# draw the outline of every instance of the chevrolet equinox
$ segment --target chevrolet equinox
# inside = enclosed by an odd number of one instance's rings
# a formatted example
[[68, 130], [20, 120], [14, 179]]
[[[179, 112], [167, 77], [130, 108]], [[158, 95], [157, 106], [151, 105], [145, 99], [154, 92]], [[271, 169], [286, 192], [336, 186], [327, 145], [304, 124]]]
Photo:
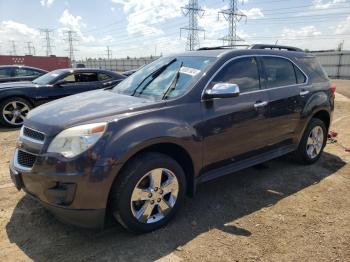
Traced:
[[40, 202], [62, 221], [85, 227], [103, 227], [106, 213], [110, 212], [126, 229], [137, 233], [148, 232], [159, 228], [167, 223], [179, 209], [186, 195], [194, 195], [197, 184], [291, 153], [303, 164], [312, 164], [318, 160], [325, 146], [334, 106], [334, 88], [314, 56], [297, 48], [278, 46], [256, 45], [246, 49], [208, 48], [160, 58], [139, 70], [116, 86], [74, 95], [45, 104], [29, 112], [22, 128], [10, 167], [10, 174], [15, 185]]

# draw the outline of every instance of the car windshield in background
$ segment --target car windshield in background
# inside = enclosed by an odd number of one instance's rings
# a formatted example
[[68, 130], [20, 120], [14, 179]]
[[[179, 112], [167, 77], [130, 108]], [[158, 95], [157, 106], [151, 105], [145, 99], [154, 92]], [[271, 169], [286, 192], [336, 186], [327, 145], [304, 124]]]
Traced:
[[178, 97], [186, 92], [191, 85], [200, 78], [201, 74], [212, 64], [215, 58], [201, 57], [165, 57], [157, 60], [139, 70], [111, 90], [114, 92], [127, 95], [148, 98], [154, 100], [166, 99]]
[[39, 77], [32, 81], [32, 82], [36, 84], [43, 85], [51, 84], [53, 80], [55, 80], [62, 72], [62, 70], [57, 70], [50, 72]]

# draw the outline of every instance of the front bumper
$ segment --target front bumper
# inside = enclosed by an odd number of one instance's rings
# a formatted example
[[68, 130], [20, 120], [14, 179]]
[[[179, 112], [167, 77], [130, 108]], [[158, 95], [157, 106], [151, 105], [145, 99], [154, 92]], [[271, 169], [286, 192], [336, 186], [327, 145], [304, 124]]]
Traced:
[[103, 228], [105, 220], [105, 216], [109, 190], [114, 178], [113, 173], [116, 174], [114, 169], [110, 167], [94, 167], [89, 170], [85, 169], [84, 172], [68, 173], [38, 168], [37, 166], [31, 170], [22, 170], [14, 165], [14, 159], [10, 164], [10, 174], [13, 182], [18, 190], [22, 189], [30, 196], [41, 203], [47, 209], [53, 213], [60, 221], [80, 227], [91, 228]]

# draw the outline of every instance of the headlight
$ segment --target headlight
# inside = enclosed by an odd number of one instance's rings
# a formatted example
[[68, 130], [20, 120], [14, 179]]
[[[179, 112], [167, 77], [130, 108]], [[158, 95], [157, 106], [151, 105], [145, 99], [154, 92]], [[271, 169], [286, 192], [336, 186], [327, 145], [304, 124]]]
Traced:
[[71, 158], [85, 151], [96, 143], [102, 136], [106, 128], [107, 123], [94, 123], [96, 124], [91, 124], [76, 126], [65, 130], [58, 134], [49, 145], [48, 152], [61, 153], [64, 157]]

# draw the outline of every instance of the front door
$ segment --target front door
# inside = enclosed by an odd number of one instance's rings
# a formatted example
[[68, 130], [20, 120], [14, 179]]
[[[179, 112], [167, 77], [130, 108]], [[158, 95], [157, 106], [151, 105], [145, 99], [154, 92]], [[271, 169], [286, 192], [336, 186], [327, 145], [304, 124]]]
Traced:
[[202, 101], [203, 120], [201, 128], [204, 144], [204, 164], [209, 168], [214, 165], [233, 162], [245, 157], [263, 147], [269, 143], [268, 138], [269, 129], [267, 123], [267, 119], [268, 113], [267, 109], [268, 101], [267, 91], [262, 89], [260, 85], [260, 72], [256, 57], [245, 57], [235, 59], [227, 63], [215, 76], [207, 88], [211, 88], [218, 82], [237, 84], [240, 89], [240, 96], [232, 98], [219, 98]]

